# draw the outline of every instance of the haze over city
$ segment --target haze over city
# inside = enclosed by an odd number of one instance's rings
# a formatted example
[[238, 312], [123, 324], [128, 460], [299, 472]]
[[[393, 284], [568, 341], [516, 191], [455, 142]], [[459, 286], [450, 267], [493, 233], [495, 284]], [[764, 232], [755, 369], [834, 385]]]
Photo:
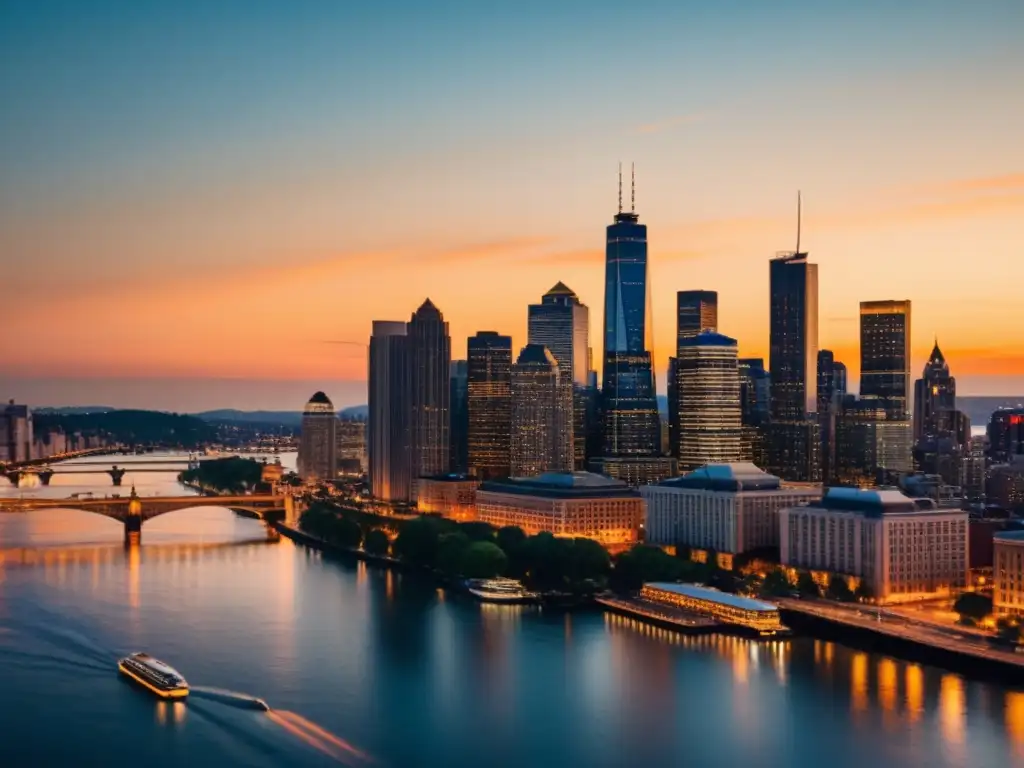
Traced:
[[861, 3], [823, 11], [815, 3], [641, 3], [483, 4], [253, 4], [242, 17], [227, 3], [144, 7], [118, 2], [17, 4], [0, 10], [0, 99], [19, 106], [0, 125], [0, 249], [4, 257], [6, 330], [0, 341], [0, 379], [5, 393], [31, 405], [143, 406], [182, 411], [221, 407], [296, 409], [319, 388], [339, 407], [366, 402], [366, 345], [372, 319], [406, 320], [428, 295], [450, 321], [453, 357], [464, 357], [467, 337], [484, 328], [512, 335], [516, 349], [526, 342], [526, 308], [560, 279], [590, 307], [595, 360], [599, 360], [605, 228], [615, 214], [617, 163], [637, 163], [636, 209], [649, 228], [655, 364], [663, 393], [666, 358], [674, 351], [675, 291], [702, 287], [720, 292], [720, 330], [739, 340], [741, 356], [768, 356], [768, 259], [795, 245], [795, 191], [805, 195], [802, 246], [820, 267], [820, 347], [832, 349], [857, 378], [858, 301], [912, 299], [915, 376], [937, 336], [965, 394], [1012, 395], [1024, 391], [1024, 335], [1014, 270], [1024, 249], [1024, 104], [1018, 94], [1024, 71], [1024, 5], [1012, 0], [975, 6], [956, 2]]

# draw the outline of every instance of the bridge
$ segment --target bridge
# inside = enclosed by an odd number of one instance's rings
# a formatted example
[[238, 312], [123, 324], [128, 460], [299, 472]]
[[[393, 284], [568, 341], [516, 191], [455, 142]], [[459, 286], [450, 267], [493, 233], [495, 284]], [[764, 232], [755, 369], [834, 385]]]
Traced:
[[38, 477], [42, 485], [48, 486], [53, 476], [59, 474], [105, 474], [111, 477], [113, 486], [117, 487], [121, 486], [124, 475], [129, 472], [136, 473], [180, 473], [183, 469], [179, 467], [166, 467], [162, 468], [146, 467], [135, 469], [134, 464], [143, 462], [132, 462], [131, 466], [108, 465], [110, 469], [77, 468], [80, 464], [70, 465], [57, 469], [48, 466], [41, 468], [21, 468], [8, 470], [1, 472], [16, 488], [23, 477], [30, 476]]
[[261, 520], [267, 523], [283, 520], [294, 524], [298, 518], [298, 503], [291, 495], [277, 494], [217, 496], [139, 497], [133, 487], [130, 496], [98, 499], [24, 499], [12, 500], [3, 507], [4, 511], [23, 512], [40, 509], [73, 509], [101, 515], [123, 523], [125, 530], [125, 540], [135, 542], [139, 540], [143, 523], [154, 518], [170, 512], [194, 508], [209, 507], [225, 508], [243, 516]]

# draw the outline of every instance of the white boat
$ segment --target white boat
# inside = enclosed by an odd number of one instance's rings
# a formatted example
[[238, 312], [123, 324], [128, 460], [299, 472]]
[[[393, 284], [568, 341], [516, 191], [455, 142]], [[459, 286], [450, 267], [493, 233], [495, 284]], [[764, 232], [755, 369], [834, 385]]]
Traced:
[[532, 601], [535, 596], [524, 588], [521, 582], [513, 579], [503, 578], [471, 580], [466, 583], [469, 593], [484, 602], [505, 603], [518, 603]]
[[149, 690], [160, 698], [171, 699], [181, 699], [187, 697], [189, 693], [189, 685], [178, 672], [168, 665], [145, 653], [137, 652], [119, 660], [118, 667], [120, 672]]

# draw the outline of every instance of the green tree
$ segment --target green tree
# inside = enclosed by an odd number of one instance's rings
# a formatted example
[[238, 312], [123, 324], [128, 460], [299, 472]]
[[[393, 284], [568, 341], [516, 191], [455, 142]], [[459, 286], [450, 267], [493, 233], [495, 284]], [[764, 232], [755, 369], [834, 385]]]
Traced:
[[862, 602], [870, 601], [874, 599], [874, 593], [870, 585], [866, 580], [862, 578], [859, 583], [854, 593], [856, 599]]
[[669, 555], [659, 548], [645, 545], [638, 545], [619, 555], [615, 561], [615, 567], [611, 576], [611, 585], [618, 591], [637, 591], [645, 582], [660, 581], [676, 581], [683, 575], [685, 567], [682, 561]]
[[495, 541], [495, 528], [488, 523], [476, 521], [460, 523], [457, 529], [464, 534], [472, 541]]
[[975, 623], [979, 622], [992, 613], [993, 604], [991, 598], [976, 592], [962, 592], [954, 603], [953, 610], [960, 615], [960, 622], [965, 623]]
[[853, 602], [854, 598], [854, 593], [850, 590], [846, 579], [838, 575], [831, 575], [827, 591], [827, 595], [829, 599], [845, 602]]
[[1002, 617], [997, 620], [997, 637], [1004, 642], [1015, 644], [1020, 641], [1022, 632], [1021, 626], [1019, 622], [1016, 618], [1006, 617]]
[[792, 591], [793, 587], [790, 583], [785, 571], [779, 568], [775, 568], [767, 573], [760, 589], [760, 593], [766, 597], [788, 597]]
[[435, 566], [446, 575], [456, 577], [463, 573], [463, 562], [464, 556], [472, 542], [466, 534], [460, 531], [441, 534], [438, 545]]
[[363, 546], [365, 551], [370, 554], [378, 556], [386, 556], [390, 548], [390, 541], [388, 536], [383, 530], [374, 528], [368, 531], [364, 538]]
[[611, 568], [611, 559], [607, 550], [600, 544], [592, 539], [579, 537], [572, 541], [570, 550], [569, 567], [569, 580], [575, 583], [592, 582], [599, 583], [606, 579]]
[[808, 597], [817, 598], [821, 596], [820, 588], [809, 571], [803, 570], [798, 572], [798, 577], [796, 587], [797, 591], [804, 597]]
[[538, 590], [561, 590], [565, 588], [568, 568], [568, 549], [570, 545], [566, 540], [557, 538], [547, 531], [528, 538], [522, 548], [522, 555], [526, 566], [525, 579], [528, 584]]
[[441, 527], [436, 519], [426, 516], [421, 516], [404, 523], [398, 536], [393, 543], [392, 550], [395, 555], [408, 563], [420, 566], [431, 567], [435, 565], [439, 542]]
[[361, 527], [352, 520], [342, 517], [338, 517], [332, 526], [331, 531], [331, 541], [339, 546], [351, 549], [357, 549], [361, 544], [363, 535]]
[[478, 541], [470, 544], [464, 551], [462, 559], [462, 574], [468, 578], [492, 578], [502, 574], [507, 564], [507, 557], [501, 548], [491, 541]]

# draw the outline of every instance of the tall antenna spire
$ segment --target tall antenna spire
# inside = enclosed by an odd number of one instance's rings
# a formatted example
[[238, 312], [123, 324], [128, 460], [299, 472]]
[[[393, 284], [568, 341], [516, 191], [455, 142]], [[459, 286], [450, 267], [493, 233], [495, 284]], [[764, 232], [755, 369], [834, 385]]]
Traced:
[[797, 221], [796, 254], [800, 254], [801, 217], [802, 202], [801, 193], [798, 189]]
[[635, 163], [631, 163], [631, 213], [635, 213]]
[[619, 164], [618, 177], [618, 213], [621, 214], [622, 212], [622, 164], [620, 160]]

